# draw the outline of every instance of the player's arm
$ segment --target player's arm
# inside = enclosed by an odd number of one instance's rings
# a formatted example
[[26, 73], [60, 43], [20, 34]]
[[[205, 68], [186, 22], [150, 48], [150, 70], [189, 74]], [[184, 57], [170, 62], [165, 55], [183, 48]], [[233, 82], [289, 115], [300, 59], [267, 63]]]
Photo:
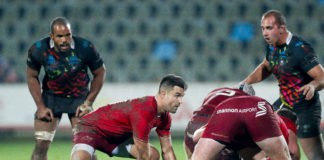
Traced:
[[300, 158], [300, 152], [297, 140], [297, 136], [292, 130], [288, 129], [289, 136], [288, 139], [289, 137], [289, 142], [288, 146], [289, 150], [292, 160], [299, 160]]
[[299, 92], [303, 92], [304, 95], [306, 95], [306, 100], [310, 100], [314, 95], [314, 92], [317, 91], [322, 90], [324, 87], [324, 72], [323, 67], [319, 64], [318, 64], [307, 72], [308, 75], [314, 79], [309, 83], [305, 85], [298, 90]]
[[105, 79], [106, 71], [104, 63], [102, 66], [97, 69], [93, 71], [92, 72], [93, 76], [93, 80], [91, 81], [90, 90], [89, 94], [86, 100], [93, 102], [101, 89], [103, 85]]
[[34, 100], [37, 107], [37, 118], [43, 120], [51, 121], [53, 119], [53, 115], [51, 109], [47, 108], [44, 103], [42, 99], [41, 88], [41, 86], [38, 78], [39, 72], [36, 70], [34, 70], [28, 66], [27, 65], [27, 70], [26, 74], [27, 78], [27, 82], [29, 90]]
[[251, 84], [259, 82], [265, 79], [271, 74], [270, 68], [270, 64], [269, 63], [265, 58], [262, 63], [258, 66], [256, 68], [249, 76], [242, 81], [244, 83]]
[[133, 139], [135, 147], [137, 152], [136, 157], [137, 155], [136, 159], [141, 160], [148, 160], [149, 158], [150, 153], [149, 148], [149, 143], [137, 138], [136, 136], [133, 136]]
[[159, 136], [160, 144], [161, 145], [162, 157], [163, 160], [176, 160], [176, 158], [173, 147], [172, 148], [171, 136]]
[[88, 113], [92, 110], [92, 105], [94, 101], [101, 89], [103, 85], [106, 73], [105, 65], [103, 64], [102, 66], [92, 72], [93, 76], [93, 80], [91, 81], [90, 90], [90, 91], [84, 103], [85, 104], [80, 105], [77, 110], [76, 113], [76, 115], [81, 117], [82, 116]]

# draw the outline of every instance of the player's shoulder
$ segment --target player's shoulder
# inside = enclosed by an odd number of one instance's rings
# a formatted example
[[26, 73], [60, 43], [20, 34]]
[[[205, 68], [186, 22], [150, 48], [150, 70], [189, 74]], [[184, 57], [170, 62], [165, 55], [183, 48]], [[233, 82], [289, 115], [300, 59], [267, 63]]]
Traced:
[[289, 48], [293, 49], [293, 52], [297, 52], [300, 53], [298, 52], [313, 53], [314, 51], [314, 50], [312, 46], [309, 42], [298, 36], [296, 36], [294, 35], [291, 40], [290, 45], [289, 43]]
[[143, 96], [145, 97], [136, 98], [132, 100], [137, 102], [137, 104], [143, 104], [141, 103], [145, 104], [143, 103], [150, 104], [154, 104], [155, 100], [154, 96]]
[[147, 111], [153, 113], [157, 111], [157, 104], [155, 99], [154, 96], [144, 96], [146, 97], [136, 98], [132, 100], [132, 104], [134, 107], [135, 108], [140, 110]]
[[71, 37], [73, 38], [74, 42], [77, 47], [86, 48], [93, 48], [93, 43], [90, 41], [84, 38], [76, 36]]
[[43, 38], [39, 40], [32, 44], [33, 45], [29, 48], [28, 53], [34, 53], [32, 54], [38, 53], [42, 53], [48, 49], [49, 47], [50, 49], [50, 38], [48, 37], [44, 37], [46, 38]]

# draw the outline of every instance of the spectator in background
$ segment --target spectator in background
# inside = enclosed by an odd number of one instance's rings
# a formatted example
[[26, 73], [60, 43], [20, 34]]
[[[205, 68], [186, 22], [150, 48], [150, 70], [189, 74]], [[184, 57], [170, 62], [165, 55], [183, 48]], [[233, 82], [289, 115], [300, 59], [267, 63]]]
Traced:
[[[30, 92], [36, 104], [37, 108], [34, 121], [35, 133], [35, 147], [32, 156], [32, 160], [39, 160], [47, 159], [47, 152], [63, 113], [67, 113], [73, 129], [79, 118], [92, 110], [92, 105], [102, 86], [105, 78], [105, 66], [102, 59], [92, 43], [82, 38], [73, 36], [70, 23], [67, 19], [59, 17], [53, 20], [50, 25], [50, 36], [42, 39], [32, 45], [28, 52], [27, 65], [27, 81]], [[44, 67], [45, 73], [42, 88], [38, 78], [42, 66]], [[93, 76], [90, 87], [88, 85], [90, 81], [88, 73], [88, 68], [90, 69]]]
[[15, 71], [8, 62], [8, 61], [3, 58], [0, 57], [0, 83], [12, 83], [17, 82], [18, 78], [17, 73]]
[[269, 45], [267, 46], [266, 57], [264, 60], [242, 83], [253, 84], [261, 81], [267, 78], [272, 72], [278, 80], [280, 91], [280, 97], [284, 107], [289, 109], [296, 113], [299, 120], [299, 127], [297, 131], [297, 135], [304, 152], [309, 160], [324, 160], [324, 153], [322, 136], [320, 131], [321, 111], [321, 104], [318, 91], [322, 90], [324, 86], [324, 71], [311, 45], [307, 42], [288, 31], [286, 25], [286, 19], [279, 11], [271, 10], [263, 14], [261, 21], [262, 33], [266, 41]]

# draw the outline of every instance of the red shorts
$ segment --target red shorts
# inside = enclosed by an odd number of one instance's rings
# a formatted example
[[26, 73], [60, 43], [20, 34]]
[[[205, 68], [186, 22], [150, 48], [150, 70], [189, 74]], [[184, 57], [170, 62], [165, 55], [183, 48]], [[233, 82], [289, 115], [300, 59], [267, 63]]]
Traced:
[[73, 136], [73, 144], [83, 143], [92, 146], [94, 149], [99, 150], [109, 155], [110, 156], [112, 156], [111, 152], [120, 144], [132, 137], [131, 135], [127, 136], [121, 136], [123, 137], [114, 134], [114, 133], [108, 134], [110, 133], [105, 133], [106, 136], [104, 136], [95, 131], [97, 130], [94, 129], [96, 128], [79, 124], [77, 126], [77, 131]]
[[184, 143], [190, 151], [192, 154], [193, 152], [196, 144], [197, 143], [193, 142], [193, 135], [195, 131], [207, 123], [203, 123], [190, 121], [188, 124], [188, 125], [185, 131], [184, 139]]
[[209, 121], [205, 131], [202, 137], [205, 138], [209, 138], [231, 144], [236, 143], [232, 146], [237, 146], [244, 145], [240, 147], [256, 146], [254, 142], [262, 140], [267, 138], [274, 137], [282, 135], [270, 104], [261, 98], [249, 96], [243, 96], [241, 97], [233, 98], [222, 103], [218, 105], [213, 115]]
[[184, 140], [185, 145], [189, 148], [189, 150], [193, 153], [196, 143], [194, 143], [192, 137], [195, 131], [205, 125], [206, 125], [211, 116], [214, 111], [215, 106], [213, 105], [208, 104], [202, 106], [197, 110], [195, 111], [193, 116], [189, 122], [185, 131]]

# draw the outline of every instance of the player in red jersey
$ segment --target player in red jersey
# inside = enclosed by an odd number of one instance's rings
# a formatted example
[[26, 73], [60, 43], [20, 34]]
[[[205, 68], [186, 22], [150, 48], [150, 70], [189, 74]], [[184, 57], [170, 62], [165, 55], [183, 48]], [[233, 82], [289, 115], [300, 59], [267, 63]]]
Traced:
[[[279, 123], [280, 128], [288, 144], [289, 151], [291, 156], [292, 160], [299, 160], [300, 158], [300, 151], [297, 140], [297, 131], [298, 119], [295, 113], [290, 110], [285, 108], [280, 108], [282, 109], [277, 110], [275, 114], [276, 114], [276, 117], [278, 117]], [[264, 152], [260, 152], [260, 153], [254, 156], [253, 159], [256, 160], [261, 160], [265, 158], [265, 156], [266, 156]]]
[[[201, 128], [202, 126], [206, 125], [211, 116], [214, 111], [215, 107], [216, 106], [220, 103], [229, 98], [235, 97], [237, 96], [248, 95], [246, 90], [244, 92], [238, 89], [236, 89], [224, 87], [225, 88], [219, 88], [214, 90], [209, 93], [208, 94], [204, 100], [202, 106], [193, 112], [193, 116], [190, 121], [189, 121], [185, 132], [184, 139], [184, 146], [186, 154], [188, 159], [191, 159], [192, 153], [193, 153], [196, 142], [193, 141], [193, 135], [197, 129]], [[239, 159], [239, 156], [237, 154], [230, 150], [225, 150], [227, 151], [223, 151], [227, 154], [221, 154], [224, 155], [217, 158], [219, 159]], [[254, 90], [250, 85], [249, 88], [250, 88], [248, 93], [253, 94], [254, 94]], [[229, 153], [233, 153], [234, 154], [229, 154]]]
[[216, 158], [223, 148], [227, 147], [235, 150], [239, 150], [248, 147], [258, 146], [273, 160], [286, 160], [291, 159], [289, 153], [287, 145], [278, 126], [278, 122], [271, 106], [268, 102], [261, 98], [252, 96], [237, 96], [229, 99], [219, 104], [215, 109], [203, 133], [202, 137], [197, 144], [193, 153], [192, 158], [194, 160], [211, 160]]
[[[181, 77], [174, 75], [167, 75], [161, 80], [159, 90], [156, 96], [149, 96], [109, 105], [104, 106], [89, 114], [82, 117], [77, 125], [75, 134], [73, 136], [74, 145], [71, 154], [71, 160], [82, 159], [91, 160], [95, 149], [99, 150], [108, 154], [109, 156], [128, 157], [139, 159], [159, 159], [159, 153], [153, 146], [149, 144], [149, 136], [150, 130], [154, 127], [156, 127], [156, 131], [159, 136], [163, 159], [176, 159], [171, 142], [170, 130], [171, 124], [171, 118], [170, 113], [175, 113], [182, 102], [182, 99], [187, 86], [183, 79]], [[121, 152], [126, 150], [126, 154]]]

